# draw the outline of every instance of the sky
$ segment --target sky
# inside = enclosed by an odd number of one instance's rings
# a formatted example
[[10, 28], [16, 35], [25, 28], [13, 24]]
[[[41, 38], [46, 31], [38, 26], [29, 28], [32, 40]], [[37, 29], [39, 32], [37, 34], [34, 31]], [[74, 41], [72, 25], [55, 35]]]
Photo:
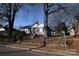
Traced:
[[35, 20], [39, 21], [41, 23], [45, 22], [44, 21], [44, 17], [43, 8], [41, 6], [40, 7], [38, 3], [37, 5], [31, 4], [24, 4], [19, 10], [16, 15], [14, 25], [15, 26], [19, 27], [20, 26], [24, 26], [31, 25], [34, 21]]
[[[17, 28], [21, 26], [27, 26], [27, 25], [32, 25], [34, 23], [34, 20], [36, 20], [39, 21], [40, 23], [44, 23], [44, 19], [46, 18], [44, 17], [44, 5], [40, 3], [38, 4], [38, 3], [28, 3], [28, 4], [23, 4], [23, 6], [18, 10], [18, 12], [16, 13], [16, 16], [15, 15], [14, 28]], [[77, 14], [79, 15], [79, 3], [78, 4], [77, 3], [71, 3], [71, 4], [66, 3], [66, 4], [62, 4], [62, 6], [64, 6], [64, 7], [73, 7], [73, 9], [72, 8], [68, 10], [68, 9], [66, 9], [67, 13], [65, 11], [62, 10], [63, 9], [57, 11], [56, 13], [52, 13], [52, 14], [48, 15], [48, 20], [50, 20], [48, 21], [48, 25], [50, 28], [54, 29], [56, 25], [57, 26], [57, 22], [60, 22], [61, 20], [63, 21], [63, 20], [69, 20], [65, 22], [68, 27], [70, 23], [70, 27], [72, 24], [71, 24], [72, 22], [71, 22], [72, 20], [71, 19], [73, 19], [73, 16], [72, 15], [76, 15]], [[55, 4], [53, 4], [53, 6], [50, 8], [49, 13], [50, 11], [58, 9], [58, 7], [62, 7], [59, 4], [56, 3]], [[3, 23], [1, 21], [0, 23], [2, 23], [3, 25], [6, 25]], [[67, 13], [69, 13], [67, 14]], [[67, 16], [65, 17], [65, 16]], [[8, 23], [7, 24], [8, 24]]]
[[[36, 20], [39, 21], [40, 23], [44, 23], [44, 9], [43, 9], [43, 5], [42, 4], [34, 4], [33, 3], [31, 4], [30, 2], [29, 4], [25, 4], [19, 9], [19, 11], [16, 13], [15, 22], [14, 22], [14, 27], [27, 26], [27, 25], [30, 25], [33, 24], [34, 20]], [[64, 17], [66, 13], [62, 10], [57, 12], [57, 14], [58, 16], [55, 16], [60, 18], [60, 20], [66, 19], [67, 20], [67, 19], [71, 19], [71, 16], [72, 14], [79, 14], [79, 9], [78, 10], [76, 9], [75, 10], [72, 10], [72, 13], [71, 10], [69, 10], [67, 12], [70, 13], [71, 15], [67, 15], [67, 17], [65, 18]], [[56, 20], [56, 18], [54, 16], [57, 15], [55, 13], [50, 15], [49, 15], [49, 25], [50, 25], [50, 27], [54, 28], [53, 26], [55, 26], [56, 22], [54, 22], [50, 20]], [[79, 6], [78, 6], [79, 4], [76, 4], [74, 3], [74, 4], [72, 3], [72, 4], [63, 4], [63, 6], [69, 6], [69, 7], [72, 7], [73, 6], [74, 8], [79, 8]], [[53, 10], [57, 8], [57, 6], [56, 5], [52, 7], [51, 10]], [[66, 23], [67, 25], [70, 24], [71, 20]], [[76, 11], [75, 10], [76, 10]], [[75, 11], [75, 12], [74, 11]], [[51, 25], [52, 24], [52, 25]]]

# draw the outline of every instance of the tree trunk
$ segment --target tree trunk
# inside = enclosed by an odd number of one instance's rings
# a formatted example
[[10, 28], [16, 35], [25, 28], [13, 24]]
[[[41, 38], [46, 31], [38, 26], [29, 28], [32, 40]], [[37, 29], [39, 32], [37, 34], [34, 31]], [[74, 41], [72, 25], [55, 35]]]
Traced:
[[12, 28], [11, 19], [12, 21], [11, 14], [11, 2], [9, 5], [10, 10], [9, 8], [10, 14], [8, 15], [8, 19], [9, 27], [8, 31], [9, 31], [8, 35], [11, 36], [12, 34]]
[[75, 38], [77, 35], [78, 29], [76, 28], [74, 28], [75, 34]]
[[15, 35], [13, 32], [13, 28], [15, 17], [15, 11], [12, 18], [11, 27], [11, 33], [13, 33], [12, 35], [13, 39], [13, 41], [17, 41], [15, 37]]
[[9, 29], [8, 28], [9, 33], [8, 34], [10, 38], [13, 38], [13, 33], [12, 35], [13, 29], [13, 28], [15, 17], [15, 13], [17, 13], [13, 11], [13, 15], [12, 13], [11, 6], [10, 7], [10, 15], [8, 15], [8, 17]]
[[75, 15], [73, 22], [73, 27], [75, 32], [75, 36], [77, 36], [78, 32], [78, 17], [77, 19]]
[[12, 42], [12, 33], [13, 27], [11, 21], [11, 17], [7, 18], [9, 19], [8, 24], [9, 22], [8, 33], [8, 41]]
[[45, 25], [45, 32], [47, 33], [45, 33], [47, 37], [50, 36], [50, 31], [48, 27], [48, 3], [46, 3], [44, 7], [45, 14], [45, 18], [44, 25], [45, 23], [44, 27]]

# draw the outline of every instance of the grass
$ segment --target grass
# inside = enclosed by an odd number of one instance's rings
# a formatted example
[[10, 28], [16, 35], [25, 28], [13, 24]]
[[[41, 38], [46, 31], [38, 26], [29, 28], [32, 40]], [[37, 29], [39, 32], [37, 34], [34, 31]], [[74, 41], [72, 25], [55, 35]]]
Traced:
[[[46, 42], [48, 44], [44, 47], [39, 49], [47, 50], [52, 51], [54, 50], [52, 49], [57, 50], [64, 50], [62, 51], [69, 50], [77, 49], [74, 51], [79, 52], [79, 37], [67, 37], [67, 39], [73, 40], [73, 42], [70, 46], [70, 47], [59, 46], [57, 43], [55, 44], [52, 42], [56, 42], [62, 38], [63, 37], [49, 37]], [[4, 44], [8, 44], [14, 46], [26, 48], [36, 48], [42, 45], [42, 43], [44, 39], [42, 38], [35, 38], [37, 39], [25, 40], [20, 44], [14, 43], [3, 42]], [[1, 37], [0, 39], [1, 40]], [[1, 42], [2, 42], [3, 41], [1, 41]]]

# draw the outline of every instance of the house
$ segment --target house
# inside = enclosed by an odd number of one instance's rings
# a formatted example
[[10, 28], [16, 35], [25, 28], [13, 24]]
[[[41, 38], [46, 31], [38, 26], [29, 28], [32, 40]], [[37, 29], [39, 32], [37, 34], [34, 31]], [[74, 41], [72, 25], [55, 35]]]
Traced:
[[0, 26], [0, 32], [6, 31], [5, 30], [1, 24]]
[[74, 36], [75, 34], [75, 32], [73, 28], [71, 28], [70, 31], [70, 36]]
[[44, 24], [34, 24], [36, 25], [32, 26], [31, 30], [35, 32], [35, 34], [40, 35], [44, 35]]
[[0, 23], [0, 37], [1, 37], [6, 34], [6, 31]]
[[[0, 34], [7, 35], [8, 35], [9, 31], [9, 26], [7, 25], [4, 26], [0, 25]], [[13, 30], [12, 34], [14, 35], [18, 33], [18, 32], [22, 32], [18, 29], [13, 28]]]
[[30, 34], [31, 30], [31, 25], [26, 25], [28, 26], [21, 27], [20, 31], [21, 29], [21, 33], [23, 30], [26, 34]]
[[0, 27], [0, 32], [3, 31], [5, 31], [5, 29]]
[[32, 25], [28, 25], [23, 27], [21, 27], [21, 31], [25, 31], [26, 34], [32, 34], [36, 35], [34, 34], [40, 35], [44, 35], [44, 24], [38, 24], [38, 22], [33, 23]]
[[71, 28], [68, 28], [68, 33], [69, 31], [70, 36], [74, 36], [75, 34], [74, 28], [73, 27], [69, 27]]

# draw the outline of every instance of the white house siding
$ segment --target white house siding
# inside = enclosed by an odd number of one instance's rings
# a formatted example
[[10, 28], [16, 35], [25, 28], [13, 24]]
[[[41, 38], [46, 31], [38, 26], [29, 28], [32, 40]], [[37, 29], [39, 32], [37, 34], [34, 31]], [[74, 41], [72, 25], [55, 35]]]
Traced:
[[[38, 24], [40, 25], [36, 24], [32, 26], [31, 30], [33, 34], [42, 35], [44, 35], [44, 31], [43, 28], [44, 30], [44, 25], [42, 24]], [[25, 28], [24, 28], [22, 29], [21, 30], [21, 31], [25, 31], [25, 33], [29, 34], [30, 33], [29, 29]]]
[[44, 35], [44, 29], [43, 31], [44, 25], [42, 24], [38, 24], [40, 25], [36, 24], [31, 28], [34, 29], [35, 27], [35, 30], [34, 30], [37, 35]]
[[70, 36], [74, 36], [75, 34], [75, 33], [74, 29], [70, 29]]
[[25, 29], [21, 29], [21, 31], [23, 31], [27, 34], [31, 33], [30, 32], [29, 29], [23, 28]]
[[39, 29], [39, 33], [42, 35], [44, 35], [44, 32], [43, 27], [40, 27]]
[[4, 28], [0, 28], [0, 31], [5, 31], [5, 29]]

